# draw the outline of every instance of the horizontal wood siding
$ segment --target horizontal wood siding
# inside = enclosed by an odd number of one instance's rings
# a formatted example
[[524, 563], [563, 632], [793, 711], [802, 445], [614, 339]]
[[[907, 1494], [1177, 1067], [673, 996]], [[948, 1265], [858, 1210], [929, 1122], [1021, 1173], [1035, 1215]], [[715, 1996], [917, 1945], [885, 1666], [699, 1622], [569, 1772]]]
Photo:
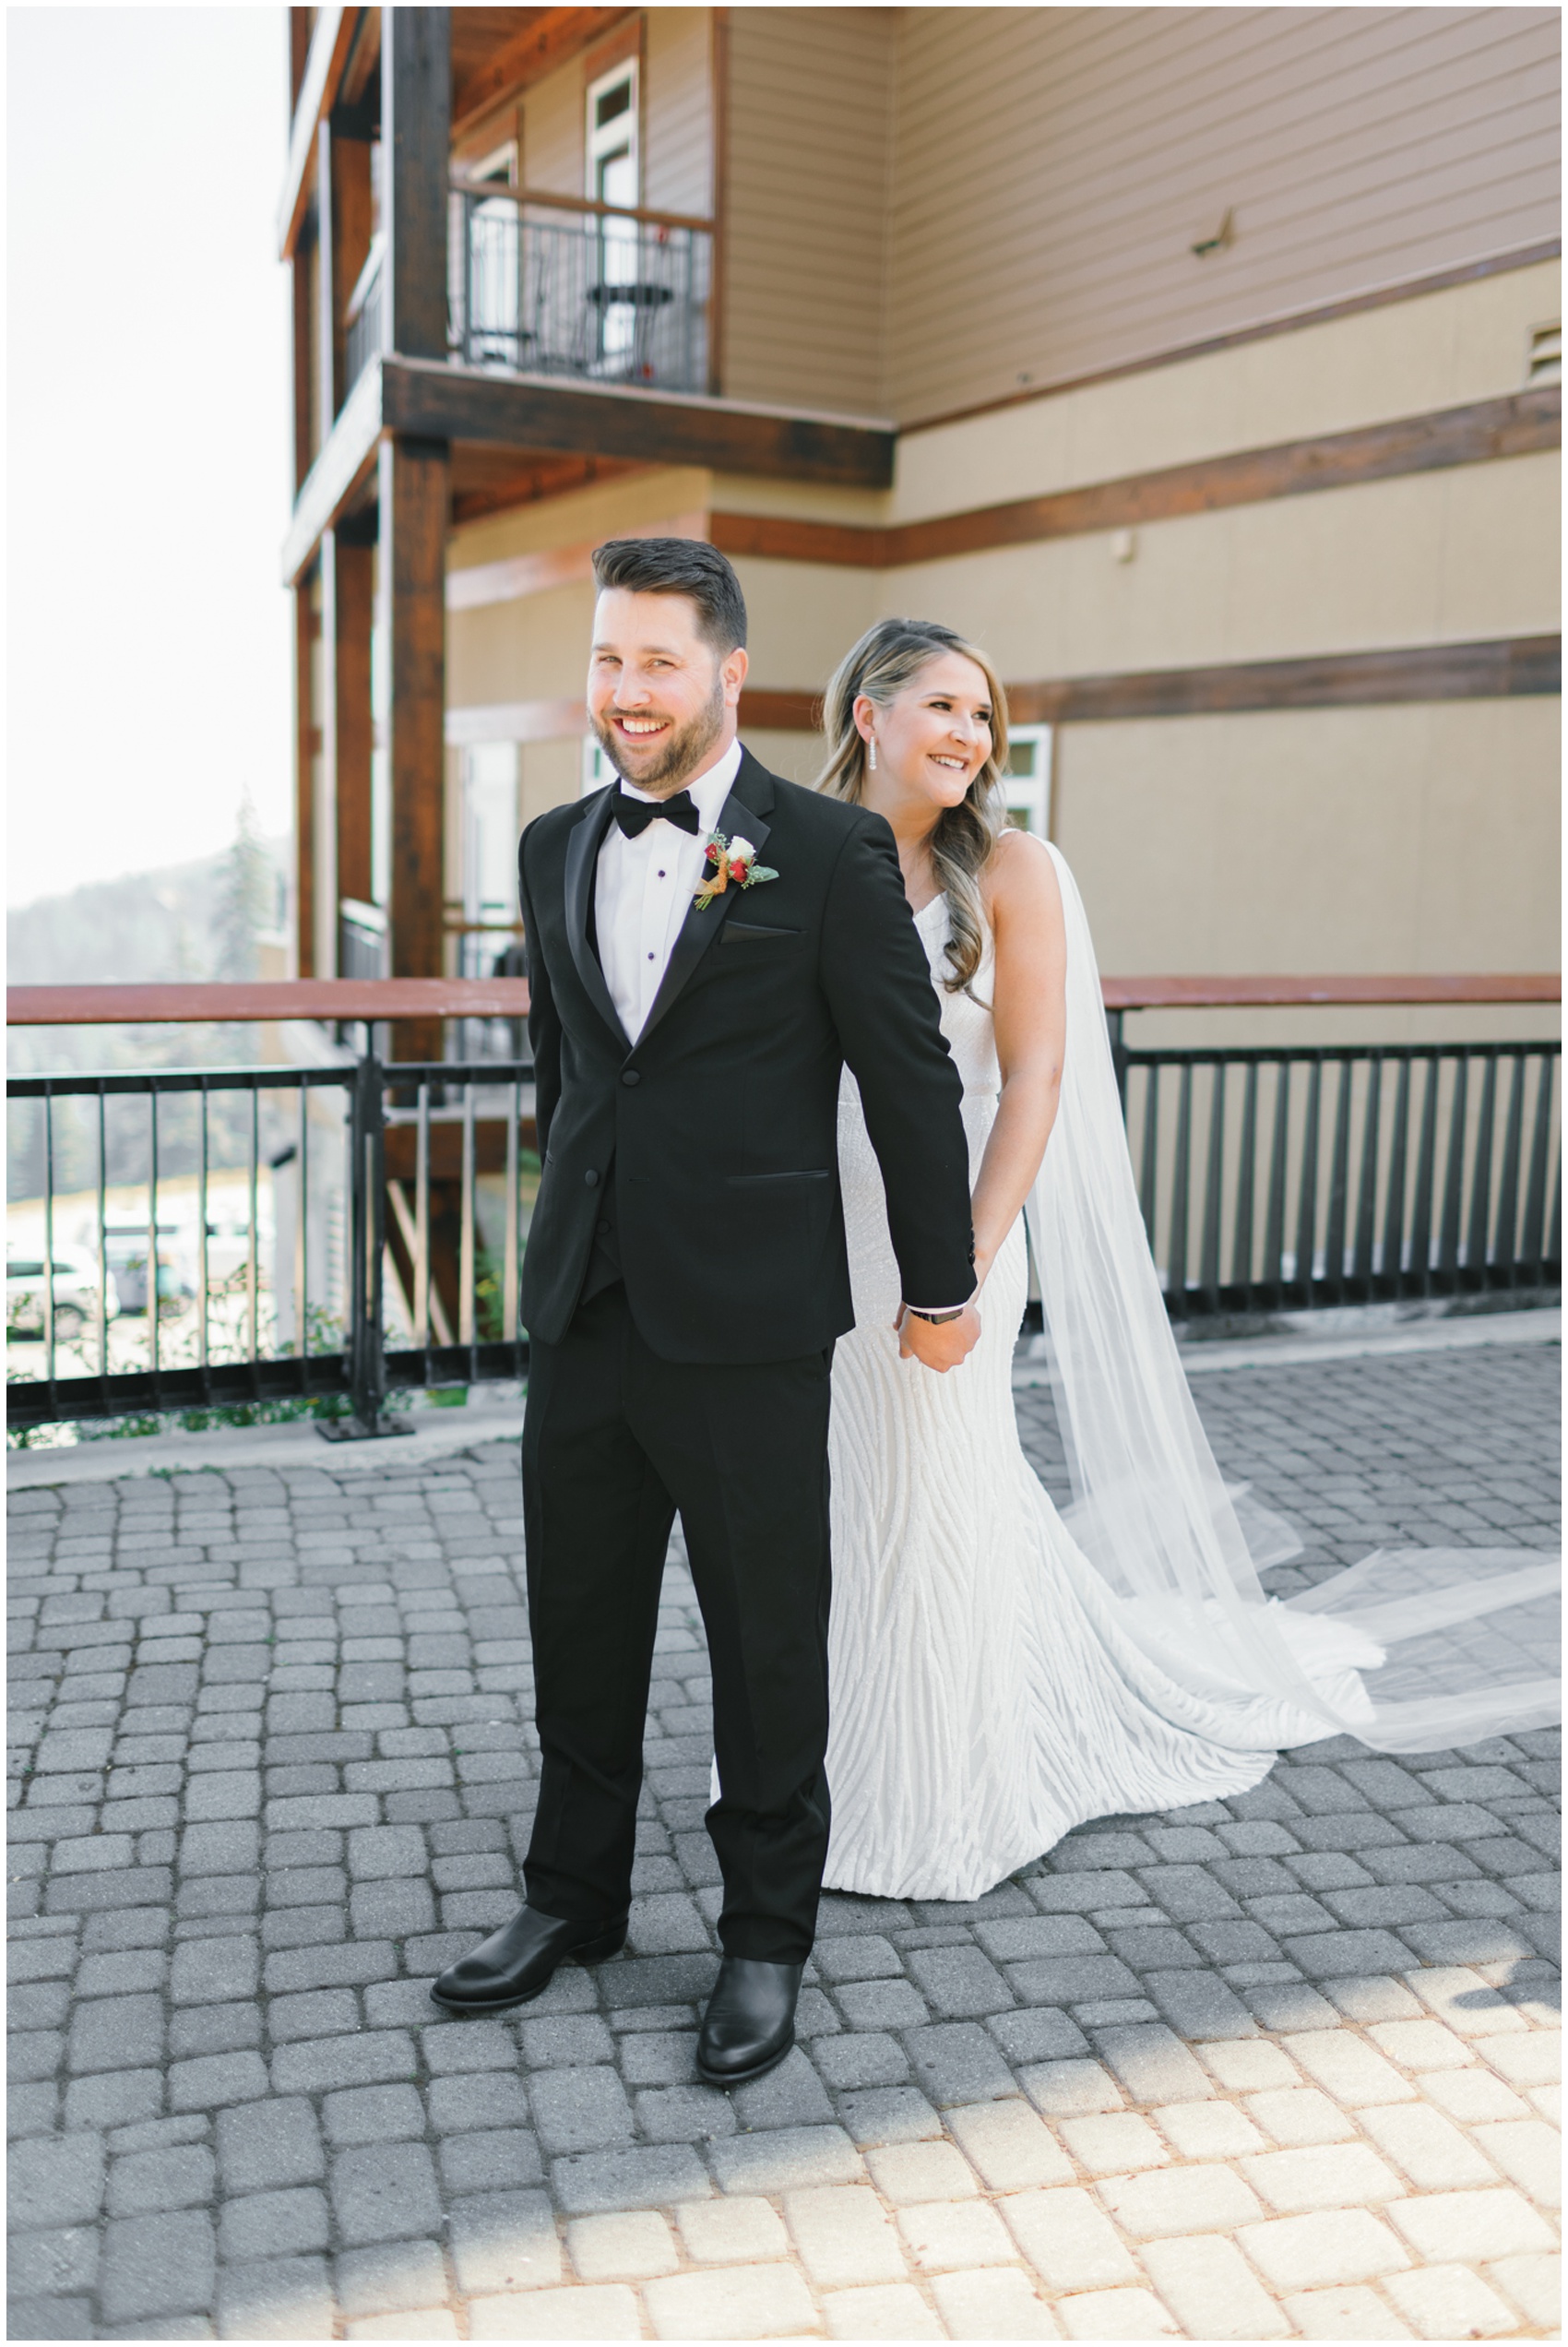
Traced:
[[[912, 8], [900, 13], [888, 261], [886, 401], [899, 421], [915, 420], [1094, 371], [1557, 234], [1558, 14], [1537, 8]], [[1216, 232], [1230, 207], [1235, 242], [1201, 260], [1189, 248]]]
[[895, 12], [871, 9], [737, 7], [731, 13], [727, 173], [724, 389], [729, 396], [869, 414], [882, 412], [882, 303]]
[[580, 197], [585, 193], [584, 128], [585, 100], [581, 60], [573, 58], [527, 92], [523, 107], [521, 180], [528, 188]]
[[659, 6], [646, 11], [646, 84], [643, 118], [645, 128], [642, 202], [652, 208], [702, 216], [711, 215], [713, 197], [711, 75], [709, 43], [710, 13], [707, 9]]

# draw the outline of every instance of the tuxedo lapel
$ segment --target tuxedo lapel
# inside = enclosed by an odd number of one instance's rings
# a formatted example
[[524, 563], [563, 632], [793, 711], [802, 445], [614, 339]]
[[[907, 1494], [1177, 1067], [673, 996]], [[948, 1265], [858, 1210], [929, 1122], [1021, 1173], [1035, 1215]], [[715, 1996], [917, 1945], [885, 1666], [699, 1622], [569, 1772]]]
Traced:
[[600, 791], [571, 835], [567, 850], [564, 876], [565, 918], [570, 948], [578, 975], [594, 1006], [627, 1054], [632, 1050], [588, 936], [599, 852], [613, 815], [614, 786]]
[[[713, 944], [742, 889], [732, 884], [699, 911], [694, 897], [638, 1041], [640, 1044], [670, 1009]], [[743, 753], [741, 768], [715, 828], [729, 840], [738, 835], [753, 842], [760, 864], [770, 828], [764, 813], [775, 801], [771, 777], [748, 753]]]

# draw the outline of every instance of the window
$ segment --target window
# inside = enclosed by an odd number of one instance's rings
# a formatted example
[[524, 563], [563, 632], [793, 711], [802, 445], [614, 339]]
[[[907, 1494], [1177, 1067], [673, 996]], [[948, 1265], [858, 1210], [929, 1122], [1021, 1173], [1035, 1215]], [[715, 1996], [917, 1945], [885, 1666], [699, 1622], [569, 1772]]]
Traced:
[[[638, 149], [638, 69], [636, 58], [622, 62], [589, 86], [587, 96], [587, 194], [598, 203], [636, 208], [640, 199], [640, 170]], [[594, 298], [597, 307], [599, 356], [604, 373], [624, 372], [632, 356], [636, 328], [636, 303], [639, 272], [639, 228], [636, 219], [604, 212], [592, 224], [598, 245]], [[614, 298], [618, 288], [626, 288], [624, 300]]]
[[1527, 353], [1527, 381], [1533, 383], [1561, 379], [1562, 371], [1562, 329], [1560, 320], [1534, 328], [1531, 331]]
[[472, 745], [463, 758], [463, 911], [468, 922], [506, 924], [517, 919], [517, 754], [516, 743], [505, 742]]
[[1009, 762], [1004, 780], [1008, 811], [1014, 825], [1044, 840], [1051, 836], [1052, 740], [1052, 728], [1045, 725], [1015, 727], [1010, 733]]

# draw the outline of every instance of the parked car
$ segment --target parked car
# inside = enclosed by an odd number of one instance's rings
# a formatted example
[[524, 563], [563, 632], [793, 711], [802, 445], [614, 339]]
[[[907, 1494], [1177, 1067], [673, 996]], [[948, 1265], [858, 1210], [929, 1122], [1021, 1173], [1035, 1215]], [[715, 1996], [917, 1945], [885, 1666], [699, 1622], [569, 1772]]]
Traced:
[[[107, 1228], [104, 1235], [108, 1260], [120, 1294], [122, 1312], [127, 1315], [145, 1315], [148, 1304], [148, 1236], [145, 1225], [137, 1228]], [[172, 1249], [160, 1243], [157, 1253], [157, 1289], [160, 1319], [176, 1316], [195, 1292]], [[159, 1225], [159, 1242], [177, 1236], [177, 1225]]]
[[[56, 1341], [72, 1341], [97, 1322], [100, 1305], [98, 1266], [93, 1257], [80, 1250], [56, 1248], [53, 1258], [53, 1324]], [[6, 1332], [8, 1339], [42, 1341], [50, 1281], [45, 1259], [14, 1255], [6, 1250]], [[106, 1310], [108, 1319], [117, 1318], [122, 1307], [116, 1279], [112, 1271], [107, 1280]]]

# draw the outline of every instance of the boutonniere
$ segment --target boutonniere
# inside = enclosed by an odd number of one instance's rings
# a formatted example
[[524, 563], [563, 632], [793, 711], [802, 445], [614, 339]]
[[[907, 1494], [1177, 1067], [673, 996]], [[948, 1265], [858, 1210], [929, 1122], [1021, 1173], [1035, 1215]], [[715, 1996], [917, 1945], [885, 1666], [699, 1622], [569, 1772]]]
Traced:
[[722, 833], [714, 832], [705, 844], [705, 866], [702, 881], [695, 895], [695, 911], [705, 911], [713, 899], [732, 884], [742, 890], [779, 876], [776, 870], [755, 864], [756, 851], [753, 843], [739, 835], [728, 840]]

